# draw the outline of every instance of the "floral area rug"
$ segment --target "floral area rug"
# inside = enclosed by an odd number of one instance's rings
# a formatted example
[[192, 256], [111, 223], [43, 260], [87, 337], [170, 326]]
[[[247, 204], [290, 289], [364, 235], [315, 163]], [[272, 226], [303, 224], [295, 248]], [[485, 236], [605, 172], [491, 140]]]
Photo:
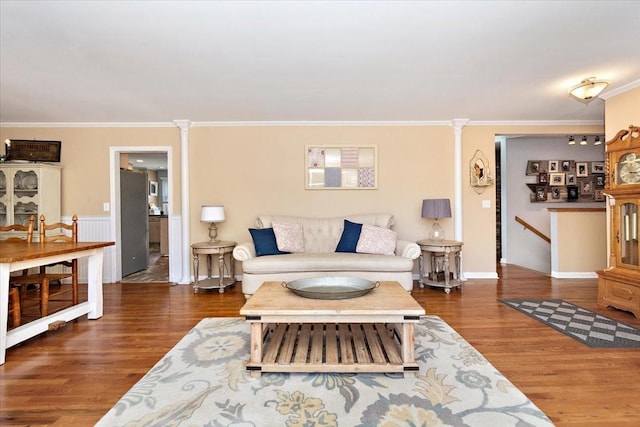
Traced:
[[437, 316], [424, 316], [415, 329], [415, 347], [419, 368], [416, 376], [406, 378], [399, 374], [264, 373], [260, 378], [254, 378], [244, 369], [249, 353], [250, 326], [242, 318], [208, 318], [201, 321], [132, 388], [117, 403], [99, 422], [97, 426], [207, 426], [211, 427], [316, 426], [426, 426], [437, 425], [460, 426], [549, 426], [554, 424], [535, 405], [453, 329]]

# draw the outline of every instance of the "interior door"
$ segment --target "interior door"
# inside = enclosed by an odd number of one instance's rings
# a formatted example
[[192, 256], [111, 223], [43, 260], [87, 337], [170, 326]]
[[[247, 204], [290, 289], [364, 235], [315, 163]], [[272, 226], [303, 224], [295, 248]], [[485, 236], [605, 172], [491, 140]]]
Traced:
[[121, 260], [123, 277], [136, 272], [146, 269], [148, 265], [148, 250], [149, 244], [148, 237], [148, 212], [147, 179], [146, 173], [124, 170], [120, 170], [121, 202]]

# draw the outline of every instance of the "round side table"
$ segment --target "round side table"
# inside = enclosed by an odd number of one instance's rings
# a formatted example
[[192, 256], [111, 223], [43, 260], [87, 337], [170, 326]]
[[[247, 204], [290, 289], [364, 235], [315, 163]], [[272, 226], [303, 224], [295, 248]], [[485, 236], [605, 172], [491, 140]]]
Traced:
[[[232, 252], [236, 245], [236, 242], [230, 241], [212, 241], [191, 244], [193, 257], [194, 283], [193, 282], [194, 293], [197, 293], [199, 289], [218, 289], [221, 294], [225, 289], [235, 284], [234, 267]], [[207, 279], [199, 280], [199, 259], [201, 255], [205, 255], [207, 264]], [[212, 255], [217, 255], [218, 261], [218, 277], [212, 276]]]
[[[462, 285], [460, 273], [460, 254], [462, 250], [463, 243], [459, 241], [444, 240], [440, 241], [430, 240], [421, 240], [416, 243], [420, 246], [422, 252], [420, 256], [419, 267], [420, 274], [419, 285], [422, 289], [425, 285], [445, 288], [445, 293], [450, 293], [451, 289]], [[425, 271], [425, 258], [429, 258], [430, 266], [428, 274]], [[452, 270], [450, 267], [450, 255], [454, 253], [454, 265]]]

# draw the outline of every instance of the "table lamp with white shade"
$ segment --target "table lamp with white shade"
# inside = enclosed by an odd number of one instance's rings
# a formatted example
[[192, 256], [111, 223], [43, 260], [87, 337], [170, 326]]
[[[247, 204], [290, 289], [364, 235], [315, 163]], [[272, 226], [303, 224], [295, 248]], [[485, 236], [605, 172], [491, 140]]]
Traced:
[[210, 222], [209, 231], [210, 242], [217, 242], [217, 229], [215, 224], [218, 222], [223, 222], [225, 219], [224, 206], [220, 205], [203, 205], [201, 212], [201, 222]]
[[451, 218], [451, 208], [449, 199], [424, 199], [422, 206], [422, 218], [433, 218], [435, 221], [429, 235], [429, 240], [442, 241], [445, 237], [445, 232], [438, 222], [439, 218]]

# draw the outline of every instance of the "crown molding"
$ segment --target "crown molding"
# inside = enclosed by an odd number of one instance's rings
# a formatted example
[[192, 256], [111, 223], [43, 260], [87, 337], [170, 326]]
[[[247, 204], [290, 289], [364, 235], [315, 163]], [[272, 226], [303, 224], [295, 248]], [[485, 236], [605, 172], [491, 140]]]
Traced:
[[522, 121], [475, 121], [471, 120], [466, 126], [581, 126], [604, 125], [604, 120], [558, 120]]
[[[231, 121], [193, 122], [186, 120], [177, 120], [173, 122], [0, 122], [0, 127], [9, 128], [120, 128], [172, 128], [189, 123], [191, 127], [288, 127], [321, 126], [405, 126], [410, 127], [451, 126], [456, 124], [459, 119], [454, 120], [432, 121]], [[604, 125], [604, 120], [562, 120], [556, 121], [552, 120], [530, 121], [477, 121], [464, 119], [464, 126], [577, 126]]]
[[177, 125], [173, 122], [0, 122], [0, 127], [33, 128], [106, 128], [124, 128], [128, 127], [133, 128], [149, 128], [168, 127], [175, 128]]
[[450, 121], [238, 121], [216, 122], [194, 122], [193, 127], [253, 127], [282, 127], [305, 126], [446, 126], [450, 125]]
[[609, 90], [604, 93], [599, 95], [599, 98], [606, 100], [633, 89], [640, 87], [640, 79], [635, 81], [634, 81], [622, 86], [615, 89]]

